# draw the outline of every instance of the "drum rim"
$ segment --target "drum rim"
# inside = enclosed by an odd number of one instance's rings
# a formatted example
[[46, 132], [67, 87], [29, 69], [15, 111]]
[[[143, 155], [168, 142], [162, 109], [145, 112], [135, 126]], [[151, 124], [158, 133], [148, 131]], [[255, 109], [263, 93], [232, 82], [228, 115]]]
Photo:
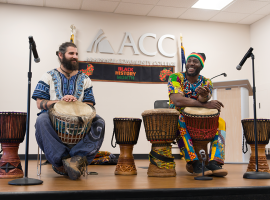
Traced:
[[203, 118], [208, 118], [212, 117], [212, 118], [220, 115], [220, 114], [219, 110], [218, 113], [210, 115], [200, 115], [185, 113], [187, 112], [182, 111], [182, 114], [185, 116], [189, 117], [193, 117], [194, 115], [194, 117]]
[[[141, 114], [142, 116], [157, 115], [174, 115], [179, 116], [180, 114], [180, 113], [177, 109], [173, 108], [161, 108], [157, 109], [154, 109], [146, 110]], [[171, 112], [166, 112], [166, 111], [170, 111]], [[149, 112], [152, 111], [154, 112]], [[165, 112], [162, 112], [163, 111]]]
[[0, 115], [11, 115], [9, 114], [14, 115], [27, 115], [27, 112], [16, 112], [8, 111], [6, 112], [0, 112]]
[[122, 117], [124, 118], [120, 117], [115, 117], [117, 118], [113, 118], [113, 121], [119, 120], [120, 121], [142, 121], [142, 119], [138, 118], [126, 118]]
[[[270, 122], [270, 119], [266, 119], [262, 118], [264, 119], [261, 118], [260, 119], [256, 119], [258, 123], [259, 122], [266, 122], [264, 121]], [[254, 119], [242, 119], [241, 122], [246, 122], [251, 121], [249, 122], [254, 122]]]

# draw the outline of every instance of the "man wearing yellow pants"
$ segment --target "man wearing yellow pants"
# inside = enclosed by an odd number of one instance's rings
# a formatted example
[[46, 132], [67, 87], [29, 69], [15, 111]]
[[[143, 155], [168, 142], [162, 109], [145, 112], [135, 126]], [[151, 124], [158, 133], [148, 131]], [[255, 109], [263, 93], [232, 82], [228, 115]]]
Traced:
[[[221, 110], [221, 107], [224, 107], [222, 103], [216, 100], [208, 101], [211, 97], [213, 86], [211, 80], [204, 77], [200, 75], [200, 71], [203, 69], [205, 60], [206, 59], [205, 54], [201, 53], [192, 53], [187, 57], [186, 72], [181, 72], [170, 75], [168, 82], [168, 89], [170, 101], [170, 108], [177, 109], [180, 113], [178, 124], [179, 129], [178, 134], [178, 145], [187, 163], [193, 166], [193, 173], [197, 175], [202, 173], [202, 165], [197, 156], [195, 152], [191, 138], [186, 128], [186, 124], [182, 112], [185, 107], [201, 107], [205, 108]], [[205, 169], [205, 175], [226, 176], [228, 172], [224, 169], [221, 168], [224, 163], [225, 155], [225, 139], [226, 135], [225, 122], [221, 117], [219, 120], [219, 129], [215, 137], [211, 142], [211, 147], [209, 157], [209, 162]]]

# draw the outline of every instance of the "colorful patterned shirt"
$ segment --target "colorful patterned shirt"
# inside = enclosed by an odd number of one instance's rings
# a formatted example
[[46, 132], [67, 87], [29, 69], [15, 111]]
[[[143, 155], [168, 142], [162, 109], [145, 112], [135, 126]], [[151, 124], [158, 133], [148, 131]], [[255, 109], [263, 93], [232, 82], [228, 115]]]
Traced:
[[198, 80], [194, 83], [192, 84], [187, 80], [185, 72], [180, 72], [172, 74], [171, 74], [168, 80], [168, 91], [170, 108], [174, 108], [178, 110], [181, 113], [184, 108], [185, 107], [177, 107], [175, 106], [170, 98], [170, 94], [176, 93], [180, 93], [181, 94], [185, 97], [190, 98], [197, 100], [199, 95], [198, 95], [196, 91], [195, 91], [197, 87], [202, 86], [202, 87], [206, 85], [209, 81], [209, 88], [211, 95], [212, 93], [213, 85], [210, 79], [208, 79], [200, 75], [199, 74]]
[[[75, 75], [68, 79], [61, 73], [56, 69], [53, 69], [42, 76], [40, 81], [38, 83], [33, 93], [32, 98], [37, 101], [37, 98], [49, 100], [60, 100], [66, 95], [72, 95], [76, 97], [78, 101], [87, 102], [92, 102], [95, 106], [95, 101], [92, 88], [92, 84], [91, 80], [88, 76], [81, 72], [80, 71]], [[42, 112], [46, 112], [46, 110], [42, 110], [38, 115], [42, 113]]]

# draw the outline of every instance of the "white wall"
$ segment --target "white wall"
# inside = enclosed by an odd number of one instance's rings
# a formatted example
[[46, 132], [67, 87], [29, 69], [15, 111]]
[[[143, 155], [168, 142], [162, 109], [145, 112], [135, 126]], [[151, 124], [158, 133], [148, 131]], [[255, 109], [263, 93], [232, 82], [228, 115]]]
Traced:
[[[268, 16], [251, 25], [250, 29], [251, 45], [254, 48], [255, 64], [256, 97], [257, 111], [257, 118], [263, 118], [270, 119], [270, 111], [269, 113], [270, 107], [269, 103], [270, 93], [269, 85], [268, 83], [270, 70], [270, 66], [268, 61], [269, 57], [269, 50], [270, 42], [269, 38], [270, 32], [270, 16]], [[270, 144], [268, 144], [266, 148], [270, 148]], [[260, 109], [259, 106], [259, 102], [260, 104]]]
[[[1, 98], [0, 111], [26, 111], [27, 99], [27, 77], [29, 52], [28, 35], [34, 36], [41, 62], [37, 64], [33, 62], [32, 67], [33, 76], [31, 94], [42, 74], [53, 68], [57, 68], [59, 64], [55, 53], [61, 43], [69, 40], [70, 34], [70, 25], [74, 24], [77, 29], [76, 42], [79, 53], [79, 60], [84, 60], [88, 57], [127, 59], [138, 60], [167, 61], [178, 62], [177, 57], [167, 58], [158, 53], [155, 57], [149, 57], [142, 54], [134, 56], [131, 47], [125, 47], [123, 55], [113, 54], [90, 53], [86, 50], [99, 29], [103, 29], [115, 52], [118, 52], [125, 32], [130, 32], [137, 44], [140, 36], [148, 32], [157, 34], [157, 39], [147, 38], [144, 43], [147, 51], [157, 51], [157, 41], [163, 34], [171, 34], [178, 38], [182, 32], [186, 56], [192, 52], [204, 52], [207, 58], [202, 74], [210, 78], [225, 71], [228, 75], [227, 79], [219, 76], [215, 81], [243, 79], [251, 79], [251, 70], [248, 70], [249, 60], [240, 72], [234, 69], [250, 46], [250, 30], [248, 25], [231, 24], [196, 21], [125, 15], [86, 11], [71, 10], [0, 4], [1, 50], [1, 72], [0, 76], [1, 90]], [[97, 113], [106, 120], [106, 136], [101, 150], [106, 150], [115, 153], [120, 153], [119, 147], [112, 149], [111, 144], [111, 139], [113, 128], [113, 117], [130, 117], [141, 118], [141, 114], [144, 110], [153, 109], [154, 100], [167, 99], [167, 84], [142, 84], [99, 82], [93, 82]], [[34, 99], [31, 104], [30, 139], [30, 154], [37, 154], [37, 147], [34, 134], [34, 127], [37, 110]], [[149, 153], [151, 144], [146, 140], [143, 124], [142, 125], [138, 143], [134, 148], [134, 153]], [[165, 39], [163, 48], [169, 53], [175, 52], [177, 48], [176, 41]], [[24, 154], [25, 148], [24, 143], [20, 145], [19, 153]]]

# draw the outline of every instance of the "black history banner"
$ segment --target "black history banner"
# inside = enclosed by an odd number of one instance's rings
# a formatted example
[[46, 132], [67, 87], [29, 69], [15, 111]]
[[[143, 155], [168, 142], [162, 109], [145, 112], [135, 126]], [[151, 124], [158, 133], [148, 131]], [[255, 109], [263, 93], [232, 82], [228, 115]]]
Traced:
[[139, 83], [168, 83], [168, 78], [175, 70], [175, 66], [166, 66], [144, 65], [129, 65], [114, 63], [105, 63], [89, 62], [79, 61], [79, 67], [80, 71], [81, 71], [87, 75], [94, 81], [103, 81], [116, 82]]

